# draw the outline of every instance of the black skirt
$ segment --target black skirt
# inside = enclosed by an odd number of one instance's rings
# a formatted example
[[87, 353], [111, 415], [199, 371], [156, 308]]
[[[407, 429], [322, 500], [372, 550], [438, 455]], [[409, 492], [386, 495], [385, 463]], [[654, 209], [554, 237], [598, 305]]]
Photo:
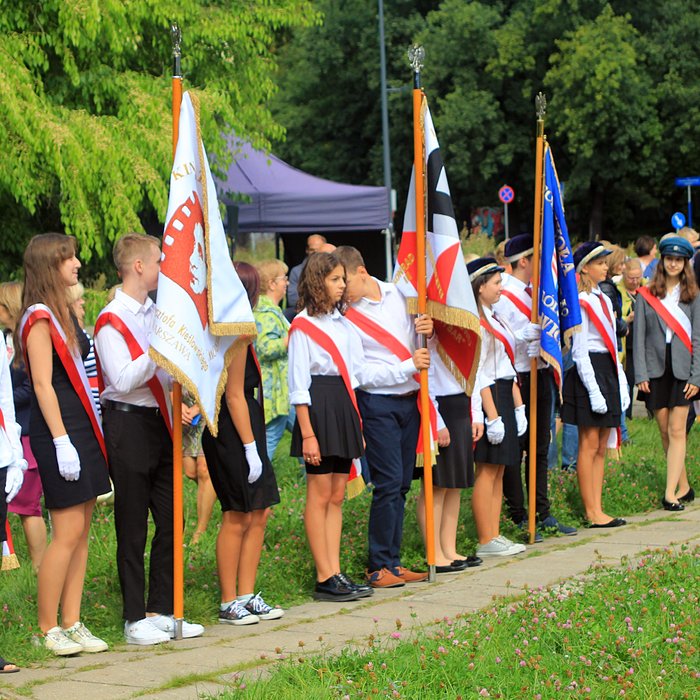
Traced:
[[643, 396], [647, 409], [653, 411], [665, 408], [671, 408], [679, 406], [688, 406], [693, 401], [684, 397], [684, 389], [687, 381], [680, 380], [675, 377], [673, 372], [671, 350], [671, 343], [666, 343], [665, 367], [664, 374], [660, 377], [649, 380], [649, 393]]
[[474, 455], [475, 462], [499, 465], [517, 465], [520, 461], [520, 451], [515, 414], [515, 410], [513, 398], [513, 380], [498, 379], [495, 384], [489, 387], [498, 413], [502, 420], [505, 428], [505, 435], [503, 441], [497, 445], [493, 445], [487, 440], [486, 431], [476, 444]]
[[259, 456], [262, 462], [262, 476], [252, 484], [248, 483], [249, 470], [242, 441], [232, 421], [224, 395], [221, 400], [218, 422], [218, 434], [215, 439], [207, 428], [202, 436], [202, 445], [212, 483], [221, 505], [222, 511], [249, 512], [256, 510], [261, 510], [279, 503], [280, 499], [274, 471], [266, 450], [265, 422], [263, 409], [252, 393], [259, 383], [259, 375], [255, 362], [249, 348], [246, 363], [244, 386], [251, 426]]
[[[351, 460], [364, 455], [361, 429], [359, 416], [346, 389], [343, 379], [339, 376], [328, 376], [312, 375], [310, 389], [311, 403], [309, 413], [313, 430], [319, 444], [321, 457], [333, 456]], [[302, 457], [302, 438], [298, 420], [295, 420], [292, 436], [290, 454], [296, 457]]]
[[433, 470], [433, 485], [442, 488], [466, 488], [474, 485], [474, 456], [471, 426], [470, 401], [465, 393], [436, 397], [440, 414], [444, 421], [450, 435], [450, 443], [448, 447], [440, 448], [437, 458], [437, 462]]
[[607, 405], [607, 412], [603, 414], [593, 412], [591, 406], [588, 392], [580, 377], [575, 365], [565, 373], [563, 392], [563, 403], [561, 411], [561, 418], [564, 423], [586, 427], [619, 427], [621, 423], [621, 401], [617, 366], [608, 353], [589, 353], [596, 381]]
[[[80, 477], [75, 481], [67, 481], [60, 475], [52, 435], [45, 421], [34, 392], [32, 398], [29, 433], [31, 449], [36, 459], [43, 490], [46, 509], [50, 510], [69, 507], [84, 503], [110, 491], [110, 485], [107, 464], [87, 413], [67, 374], [62, 362], [53, 349], [52, 384], [59, 402], [61, 417], [69, 438], [78, 453], [80, 461]], [[89, 351], [89, 342], [75, 321], [78, 341], [83, 359]]]

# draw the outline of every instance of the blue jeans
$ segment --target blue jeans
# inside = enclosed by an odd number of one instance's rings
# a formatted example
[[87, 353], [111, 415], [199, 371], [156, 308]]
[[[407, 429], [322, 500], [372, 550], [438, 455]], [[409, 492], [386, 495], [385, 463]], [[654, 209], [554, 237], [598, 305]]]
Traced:
[[562, 427], [562, 468], [575, 468], [577, 460], [578, 446], [578, 426], [564, 423]]
[[286, 429], [288, 416], [286, 415], [279, 415], [266, 424], [266, 440], [267, 454], [269, 459], [272, 460], [274, 456], [277, 447]]

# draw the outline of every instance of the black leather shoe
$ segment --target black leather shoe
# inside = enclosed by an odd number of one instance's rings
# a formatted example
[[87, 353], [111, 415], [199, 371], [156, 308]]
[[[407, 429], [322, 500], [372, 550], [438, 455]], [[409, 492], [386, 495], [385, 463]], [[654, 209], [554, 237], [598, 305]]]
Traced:
[[372, 587], [368, 584], [360, 584], [356, 582], [346, 574], [341, 572], [335, 576], [349, 588], [357, 591], [362, 594], [361, 597], [368, 597], [373, 595], [374, 591]]
[[341, 580], [338, 576], [335, 575], [322, 582], [317, 582], [314, 589], [313, 596], [315, 600], [342, 602], [351, 601], [364, 597], [360, 592], [350, 587]]
[[593, 523], [589, 524], [589, 529], [597, 529], [606, 528], [619, 527], [627, 524], [625, 519], [620, 518], [614, 518], [606, 523], [601, 524], [597, 524]]
[[664, 510], [669, 511], [675, 512], [684, 511], [685, 507], [683, 503], [677, 502], [667, 501], [664, 496], [661, 501], [663, 506]]
[[436, 573], [456, 573], [464, 570], [468, 567], [467, 560], [455, 560], [448, 565], [440, 566], [436, 566]]
[[692, 503], [695, 498], [695, 494], [692, 487], [682, 496], [678, 496], [678, 501], [682, 503]]

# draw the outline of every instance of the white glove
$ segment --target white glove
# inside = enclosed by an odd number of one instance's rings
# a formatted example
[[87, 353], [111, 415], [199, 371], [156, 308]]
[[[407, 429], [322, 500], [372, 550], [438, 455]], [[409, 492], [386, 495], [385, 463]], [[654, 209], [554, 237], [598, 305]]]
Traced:
[[631, 400], [630, 397], [629, 388], [626, 379], [622, 375], [619, 380], [621, 400], [621, 409], [623, 413], [626, 412], [630, 405]]
[[18, 493], [22, 486], [24, 478], [24, 472], [27, 468], [27, 460], [21, 459], [7, 467], [6, 476], [6, 483], [5, 487], [6, 497], [6, 502], [10, 503]]
[[55, 447], [58, 466], [60, 475], [67, 481], [78, 481], [81, 469], [79, 456], [68, 435], [67, 434], [53, 439]]
[[527, 344], [527, 356], [531, 359], [535, 358], [539, 358], [540, 354], [540, 349], [541, 347], [539, 338], [538, 340], [529, 341]]
[[596, 390], [589, 393], [589, 399], [591, 404], [592, 412], [600, 414], [605, 414], [608, 409], [607, 404], [600, 390]]
[[486, 435], [489, 442], [493, 445], [497, 445], [501, 443], [505, 436], [505, 427], [501, 417], [497, 416], [494, 420], [486, 420], [485, 424], [486, 426]]
[[517, 435], [521, 436], [527, 431], [528, 423], [526, 414], [525, 405], [523, 404], [515, 408], [515, 413], [517, 429]]
[[262, 473], [262, 462], [257, 450], [256, 441], [251, 441], [253, 442], [244, 445], [245, 454], [249, 469], [248, 482], [251, 484], [258, 480]]
[[521, 334], [523, 339], [529, 342], [535, 340], [539, 341], [541, 336], [541, 326], [538, 324], [530, 323], [522, 329]]

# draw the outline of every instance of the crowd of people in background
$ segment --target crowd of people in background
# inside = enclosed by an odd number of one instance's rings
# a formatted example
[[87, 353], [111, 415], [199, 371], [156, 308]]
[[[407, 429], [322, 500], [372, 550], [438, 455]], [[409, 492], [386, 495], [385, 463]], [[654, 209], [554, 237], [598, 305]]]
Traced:
[[[480, 315], [481, 349], [473, 390], [469, 396], [437, 352], [439, 337], [428, 315], [413, 316], [397, 286], [371, 276], [358, 249], [332, 246], [321, 235], [308, 236], [305, 259], [290, 270], [280, 259], [235, 265], [254, 312], [259, 334], [240, 343], [231, 358], [215, 436], [204, 425], [193, 397], [184, 394], [182, 410], [184, 470], [197, 484], [196, 542], [207, 528], [216, 498], [223, 512], [216, 545], [221, 624], [246, 625], [281, 617], [285, 611], [265, 602], [255, 583], [270, 509], [280, 501], [272, 460], [286, 429], [291, 432], [291, 454], [304, 464], [306, 494], [304, 525], [316, 572], [312, 593], [315, 599], [345, 602], [372, 596], [374, 589], [423, 582], [429, 574], [404, 567], [401, 554], [406, 496], [425, 467], [417, 458], [420, 419], [418, 372], [429, 370], [430, 408], [439, 453], [433, 466], [436, 572], [449, 574], [480, 565], [485, 557], [516, 556], [527, 548], [500, 533], [502, 505], [518, 528], [527, 529], [525, 462], [531, 409], [537, 412], [535, 503], [538, 541], [551, 534], [576, 535], [576, 528], [557, 519], [550, 506], [547, 484], [552, 467], [575, 470], [589, 528], [624, 526], [626, 520], [603, 509], [605, 455], [618, 436], [624, 446], [635, 390], [657, 422], [667, 462], [663, 508], [678, 512], [694, 499], [685, 464], [686, 436], [695, 414], [692, 404], [700, 388], [700, 323], [698, 234], [688, 227], [657, 240], [643, 235], [634, 243], [635, 256], [608, 242], [583, 242], [574, 252], [583, 323], [566, 354], [563, 384], [558, 388], [552, 368], [540, 356], [540, 326], [530, 322], [534, 242], [528, 233], [509, 238], [489, 257], [466, 256], [465, 263]], [[84, 327], [84, 300], [74, 239], [59, 233], [34, 236], [24, 254], [24, 281], [0, 284], [0, 323], [4, 326], [0, 381], [0, 539], [5, 539], [6, 509], [19, 515], [38, 582], [38, 616], [46, 647], [59, 656], [104, 651], [108, 645], [82, 623], [81, 610], [91, 519], [97, 498], [113, 491], [119, 577], [126, 642], [141, 645], [159, 644], [175, 637], [173, 613], [172, 418], [169, 377], [147, 355], [161, 253], [158, 238], [128, 233], [116, 243], [112, 257], [122, 282], [96, 320], [93, 340]], [[347, 490], [363, 486], [363, 477], [371, 486], [367, 566], [363, 580], [354, 580], [342, 567], [342, 509]], [[475, 553], [460, 553], [457, 531], [463, 490], [469, 487], [478, 543]], [[147, 582], [143, 558], [150, 518], [155, 524]], [[532, 360], [537, 362], [537, 402], [529, 406]], [[424, 488], [418, 496], [418, 522], [425, 539]], [[183, 637], [201, 636], [204, 627], [184, 621]], [[42, 513], [42, 498], [52, 523], [49, 539]], [[562, 426], [562, 459], [557, 458], [557, 427]], [[0, 658], [0, 672], [17, 668]]]

